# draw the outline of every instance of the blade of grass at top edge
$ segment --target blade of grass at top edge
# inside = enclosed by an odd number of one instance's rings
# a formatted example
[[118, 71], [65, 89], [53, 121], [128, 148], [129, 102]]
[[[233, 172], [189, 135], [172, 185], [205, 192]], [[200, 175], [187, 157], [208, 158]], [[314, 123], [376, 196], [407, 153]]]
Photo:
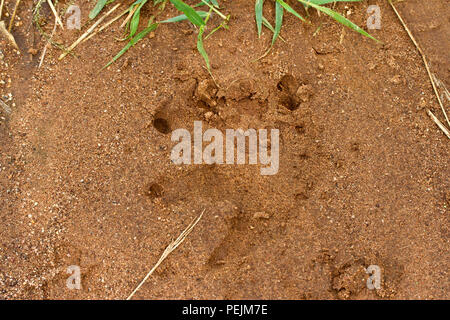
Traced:
[[[205, 2], [210, 3], [212, 3], [213, 6], [218, 7], [219, 7], [219, 5], [217, 1], [218, 0], [205, 0]], [[204, 4], [203, 1], [202, 4]]]
[[310, 5], [312, 7], [328, 15], [334, 19], [338, 22], [371, 39], [379, 43], [381, 42], [375, 38], [368, 33], [364, 30], [349, 20], [338, 13], [326, 7], [320, 6], [313, 3], [309, 1], [300, 0], [296, 0], [304, 4]]
[[282, 0], [276, 0], [284, 9], [295, 16], [301, 20], [301, 21], [306, 22], [306, 20], [291, 7], [285, 2]]
[[108, 67], [112, 64], [118, 59], [127, 51], [149, 33], [153, 31], [157, 28], [158, 24], [159, 23], [154, 23], [149, 26], [139, 33], [129, 41], [129, 42], [109, 63], [102, 68], [102, 70]]
[[261, 37], [263, 20], [263, 6], [264, 0], [256, 0], [255, 5], [255, 12], [257, 28], [258, 33], [258, 37]]
[[[205, 0], [205, 2], [203, 2], [201, 2], [191, 6], [193, 8], [195, 8], [206, 5], [205, 3], [206, 1], [206, 3], [210, 4], [211, 2], [211, 0]], [[215, 3], [212, 3], [213, 6], [218, 8], [219, 6], [217, 2], [215, 0]]]
[[[159, 22], [162, 23], [172, 23], [184, 21], [189, 19], [188, 18], [185, 14], [184, 14]], [[208, 14], [208, 12], [202, 11], [196, 11], [198, 15], [202, 18], [206, 18]]]
[[108, 2], [110, 0], [98, 0], [95, 6], [91, 11], [89, 14], [89, 19], [93, 19], [98, 15]]
[[171, 3], [180, 11], [182, 11], [193, 24], [199, 27], [204, 26], [205, 24], [204, 20], [200, 17], [194, 9], [182, 1], [180, 0], [170, 0]]
[[219, 6], [218, 2], [214, 0], [206, 0], [204, 1], [206, 2], [203, 2], [203, 1], [195, 5], [192, 5], [193, 8], [205, 5], [205, 3], [211, 4], [212, 2], [212, 5], [218, 8]]
[[309, 2], [310, 2], [317, 5], [322, 5], [331, 3], [336, 2], [360, 2], [363, 0], [309, 0]]
[[272, 45], [273, 45], [280, 34], [282, 26], [283, 20], [283, 6], [277, 1], [275, 4], [275, 32], [272, 39]]
[[136, 34], [139, 25], [140, 17], [140, 11], [143, 6], [149, 0], [144, 0], [139, 3], [137, 8], [133, 15], [133, 16], [130, 22], [130, 33], [128, 37], [131, 38]]

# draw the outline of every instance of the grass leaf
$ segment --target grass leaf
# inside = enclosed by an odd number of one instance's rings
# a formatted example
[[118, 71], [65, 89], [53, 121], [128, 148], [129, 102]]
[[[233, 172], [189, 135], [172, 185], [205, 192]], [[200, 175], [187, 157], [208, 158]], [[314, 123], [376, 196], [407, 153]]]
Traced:
[[340, 23], [350, 28], [371, 39], [377, 42], [381, 42], [369, 34], [364, 30], [349, 20], [338, 13], [326, 7], [320, 6], [310, 1], [300, 0], [296, 0], [302, 3], [310, 6], [328, 15]]
[[205, 24], [204, 20], [200, 17], [194, 9], [182, 1], [180, 0], [170, 0], [170, 1], [178, 10], [182, 11], [193, 24], [199, 27], [204, 26]]
[[140, 11], [143, 6], [147, 1], [148, 0], [144, 0], [140, 2], [142, 3], [137, 4], [138, 6], [135, 12], [134, 13], [132, 18], [130, 22], [130, 33], [128, 37], [131, 38], [136, 34], [139, 25], [140, 17]]
[[197, 49], [204, 59], [208, 70], [210, 73], [210, 64], [209, 57], [204, 47], [203, 40], [203, 36], [205, 29], [205, 25], [204, 25], [200, 27], [198, 37], [197, 45]]
[[286, 3], [282, 0], [276, 0], [280, 5], [290, 13], [294, 15], [298, 18], [304, 22], [306, 22], [306, 20], [291, 7]]
[[102, 68], [103, 69], [107, 68], [109, 66], [122, 56], [122, 55], [143, 38], [148, 34], [156, 29], [158, 25], [159, 24], [155, 23], [149, 26], [139, 33], [133, 38], [130, 41], [109, 63]]
[[258, 37], [260, 37], [262, 32], [263, 16], [263, 6], [264, 0], [256, 0], [255, 5], [256, 24], [257, 24]]
[[[159, 22], [162, 23], [173, 23], [183, 21], [188, 19], [186, 15], [184, 14], [178, 16]], [[196, 11], [197, 13], [200, 17], [205, 18], [208, 14], [208, 12], [202, 11]]]
[[[271, 32], [275, 33], [275, 29], [274, 28], [267, 19], [263, 16], [262, 19], [263, 21], [263, 25], [268, 28]], [[280, 36], [279, 35], [280, 40], [282, 40], [283, 42], [287, 42]]]
[[310, 2], [317, 5], [321, 5], [330, 3], [339, 2], [359, 2], [363, 0], [309, 0], [309, 2]]
[[89, 19], [94, 19], [101, 11], [108, 2], [108, 0], [98, 0], [95, 6], [91, 11], [89, 14]]
[[277, 1], [275, 4], [275, 32], [272, 39], [272, 45], [273, 45], [280, 34], [282, 26], [283, 20], [283, 7], [278, 0]]

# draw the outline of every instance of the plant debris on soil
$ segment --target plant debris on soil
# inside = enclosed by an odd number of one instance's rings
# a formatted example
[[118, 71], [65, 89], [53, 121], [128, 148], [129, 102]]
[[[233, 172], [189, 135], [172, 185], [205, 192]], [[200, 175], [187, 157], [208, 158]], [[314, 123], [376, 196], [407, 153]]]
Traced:
[[[230, 19], [202, 43], [210, 61], [210, 71], [197, 47], [199, 29], [188, 21], [161, 23], [107, 68], [102, 69], [126, 44], [121, 26], [128, 13], [71, 51], [66, 50], [116, 3], [108, 4], [93, 21], [88, 18], [97, 1], [52, 1], [63, 24], [67, 21], [64, 11], [73, 3], [81, 8], [81, 30], [55, 27], [55, 16], [46, 0], [42, 2], [39, 16], [35, 15], [36, 0], [21, 0], [11, 30], [17, 49], [2, 35], [0, 41], [0, 299], [127, 299], [163, 255], [164, 259], [134, 295], [132, 299], [449, 299], [448, 262], [450, 186], [449, 140], [428, 115], [428, 109], [443, 125], [447, 125], [420, 55], [387, 0], [372, 0], [328, 5], [379, 40], [381, 44], [351, 30], [309, 7], [309, 23], [303, 23], [293, 14], [284, 14], [281, 34], [268, 52], [274, 33], [265, 27], [258, 38], [254, 1], [220, 0], [220, 12]], [[204, 129], [280, 129], [280, 168], [276, 175], [262, 176], [256, 165], [174, 165], [171, 161], [171, 132], [178, 128], [193, 129], [194, 121], [203, 121]], [[427, 57], [448, 113], [448, 99], [443, 88], [450, 84], [450, 11], [447, 0], [409, 0], [394, 3]], [[158, 22], [178, 16], [180, 12], [169, 3], [161, 13], [154, 5], [142, 6], [138, 30], [147, 30], [150, 17], [159, 14]], [[379, 5], [382, 17], [380, 30], [366, 30], [369, 5]], [[70, 290], [66, 285], [69, 265], [81, 267], [81, 290]], [[370, 290], [366, 285], [368, 266], [381, 267], [381, 289]], [[194, 221], [198, 222], [183, 243], [167, 256], [165, 250]], [[7, 27], [14, 10], [16, 1], [5, 1], [2, 19]], [[262, 10], [269, 23], [275, 25], [275, 6], [267, 0]], [[224, 21], [218, 14], [211, 14], [205, 36]], [[126, 1], [104, 23], [122, 13], [134, 2]], [[301, 3], [284, 0], [299, 13], [306, 13]], [[192, 5], [200, 1], [184, 1]]]

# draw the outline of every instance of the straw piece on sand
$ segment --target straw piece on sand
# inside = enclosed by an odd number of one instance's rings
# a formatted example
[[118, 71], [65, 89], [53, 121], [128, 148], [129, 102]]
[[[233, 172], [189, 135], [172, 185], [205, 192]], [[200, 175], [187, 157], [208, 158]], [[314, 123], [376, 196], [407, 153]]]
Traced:
[[406, 24], [396, 8], [392, 2], [392, 0], [388, 0], [388, 1], [404, 28], [407, 33], [417, 49], [422, 57], [424, 64], [432, 85], [435, 94], [438, 100], [440, 106], [448, 125], [450, 126], [450, 121], [448, 117], [443, 104], [439, 95], [436, 84], [432, 75], [428, 62], [424, 53], [421, 48], [412, 34], [412, 33]]
[[62, 53], [58, 59], [61, 60], [69, 53], [80, 43], [87, 37], [91, 34], [94, 29], [108, 16], [118, 8], [121, 4], [119, 3], [104, 15], [97, 21], [82, 35], [63, 53]]
[[57, 21], [58, 25], [60, 25], [60, 26], [63, 30], [64, 28], [63, 24], [54, 6], [52, 1], [51, 0], [47, 0], [48, 3]]
[[192, 231], [193, 229], [200, 220], [204, 214], [205, 210], [203, 210], [203, 211], [199, 216], [199, 217], [192, 222], [191, 223], [180, 235], [178, 238], [167, 246], [157, 263], [154, 266], [148, 273], [140, 283], [128, 297], [126, 300], [130, 300], [146, 281], [150, 276], [157, 268], [167, 257], [170, 253], [174, 251], [186, 238]]

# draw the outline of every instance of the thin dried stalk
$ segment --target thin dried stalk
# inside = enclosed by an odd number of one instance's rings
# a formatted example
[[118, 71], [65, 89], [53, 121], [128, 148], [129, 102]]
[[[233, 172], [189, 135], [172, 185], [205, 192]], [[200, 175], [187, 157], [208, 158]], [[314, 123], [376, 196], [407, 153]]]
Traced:
[[137, 9], [138, 9], [139, 5], [136, 5], [130, 12], [126, 19], [124, 21], [121, 25], [120, 28], [123, 28], [128, 22], [132, 17]]
[[448, 130], [437, 118], [428, 108], [427, 111], [428, 114], [437, 125], [444, 133], [450, 140], [450, 132]]
[[433, 88], [435, 94], [437, 98], [442, 111], [444, 115], [448, 125], [450, 126], [450, 121], [448, 117], [440, 97], [434, 80], [431, 72], [425, 55], [421, 48], [418, 44], [411, 32], [402, 18], [396, 8], [392, 2], [392, 0], [389, 0], [389, 3], [393, 9], [409, 36], [412, 41], [422, 57], [425, 66]]
[[47, 0], [48, 3], [55, 17], [55, 18], [62, 29], [64, 29], [63, 23], [62, 22], [54, 6], [52, 1], [51, 0]]
[[81, 36], [68, 48], [66, 52], [62, 53], [58, 59], [61, 60], [69, 53], [80, 43], [88, 36], [89, 36], [96, 27], [108, 16], [118, 8], [121, 4], [118, 4], [115, 6], [109, 11], [104, 15], [95, 23]]
[[99, 33], [103, 30], [105, 29], [113, 23], [119, 19], [130, 10], [128, 9], [127, 9], [116, 17], [112, 19], [97, 30], [93, 33], [83, 40], [83, 42], [87, 41], [94, 36]]
[[450, 93], [443, 82], [437, 78], [435, 74], [433, 74], [433, 78], [437, 86], [438, 87], [443, 90], [443, 94], [441, 96], [441, 100], [444, 100], [444, 96], [449, 102], [450, 100]]
[[57, 23], [56, 16], [55, 19], [54, 27], [51, 34], [50, 38], [47, 41], [47, 43], [44, 48], [41, 57], [40, 62], [38, 68], [40, 68], [41, 67], [44, 60], [45, 55], [48, 48], [49, 46], [50, 48], [52, 38], [53, 38], [55, 31], [56, 31]]
[[148, 273], [136, 288], [128, 297], [126, 300], [130, 300], [146, 281], [150, 276], [157, 268], [167, 257], [170, 253], [174, 251], [186, 238], [192, 231], [193, 229], [200, 220], [204, 214], [205, 210], [203, 210], [203, 211], [199, 216], [199, 217], [192, 222], [180, 235], [176, 240], [169, 244], [169, 245], [164, 251], [157, 263], [154, 266]]
[[10, 33], [12, 28], [13, 22], [15, 18], [17, 11], [17, 9], [21, 1], [22, 0], [17, 0], [12, 16], [9, 24], [8, 31]]

